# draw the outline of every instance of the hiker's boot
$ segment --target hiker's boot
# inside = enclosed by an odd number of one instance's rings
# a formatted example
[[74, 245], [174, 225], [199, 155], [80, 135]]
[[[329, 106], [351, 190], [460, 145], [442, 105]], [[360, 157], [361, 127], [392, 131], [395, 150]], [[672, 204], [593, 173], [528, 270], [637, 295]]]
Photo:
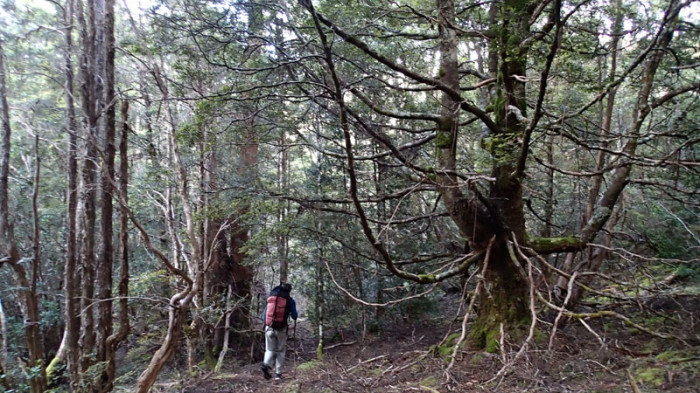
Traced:
[[278, 381], [282, 379], [282, 374], [278, 373], [276, 373], [275, 376], [275, 380]]
[[262, 373], [263, 371], [264, 378], [268, 380], [272, 378], [272, 376], [270, 372], [270, 367], [263, 363], [261, 367]]

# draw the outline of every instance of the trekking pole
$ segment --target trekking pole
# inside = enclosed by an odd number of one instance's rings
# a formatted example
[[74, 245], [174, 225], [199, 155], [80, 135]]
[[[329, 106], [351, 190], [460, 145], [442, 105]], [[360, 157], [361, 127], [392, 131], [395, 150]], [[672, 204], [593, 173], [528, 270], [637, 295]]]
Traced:
[[294, 358], [294, 379], [296, 379], [297, 365], [297, 354], [296, 335], [296, 328], [297, 322], [295, 318], [294, 323], [294, 328], [293, 337], [292, 341], [294, 346], [293, 354]]

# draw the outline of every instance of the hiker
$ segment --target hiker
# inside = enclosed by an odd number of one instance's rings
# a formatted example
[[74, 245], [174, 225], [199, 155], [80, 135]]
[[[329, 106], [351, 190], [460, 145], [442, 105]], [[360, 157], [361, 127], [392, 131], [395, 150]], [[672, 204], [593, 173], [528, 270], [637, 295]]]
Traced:
[[285, 358], [285, 351], [288, 332], [288, 319], [290, 315], [296, 321], [297, 317], [297, 313], [295, 301], [290, 295], [292, 288], [291, 284], [287, 283], [282, 283], [271, 291], [262, 315], [265, 322], [264, 332], [265, 334], [265, 344], [266, 348], [263, 363], [261, 367], [265, 379], [272, 379], [271, 370], [274, 365], [275, 371], [275, 380], [280, 380], [282, 377], [282, 369]]

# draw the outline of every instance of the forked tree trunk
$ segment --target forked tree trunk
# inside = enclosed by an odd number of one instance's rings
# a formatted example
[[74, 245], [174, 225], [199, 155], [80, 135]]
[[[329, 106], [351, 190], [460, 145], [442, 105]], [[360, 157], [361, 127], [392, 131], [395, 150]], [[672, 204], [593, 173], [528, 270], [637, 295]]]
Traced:
[[[521, 180], [514, 177], [517, 154], [515, 136], [522, 132], [524, 125], [516, 119], [525, 115], [525, 94], [524, 83], [512, 77], [524, 75], [526, 59], [524, 52], [514, 55], [505, 48], [499, 52], [492, 51], [488, 67], [494, 69], [495, 55], [499, 61], [496, 96], [491, 98], [496, 105], [500, 105], [500, 111], [496, 108], [496, 130], [491, 129], [493, 138], [500, 138], [505, 142], [491, 144], [502, 149], [497, 151], [492, 147], [491, 153], [494, 157], [493, 177], [495, 181], [491, 186], [488, 206], [474, 197], [467, 197], [461, 192], [457, 177], [448, 173], [456, 173], [456, 149], [459, 130], [459, 102], [450, 94], [442, 93], [442, 109], [436, 141], [440, 165], [446, 174], [437, 176], [445, 205], [453, 220], [470, 243], [471, 248], [478, 251], [485, 250], [492, 236], [497, 236], [485, 276], [490, 289], [480, 294], [478, 316], [470, 332], [471, 345], [496, 351], [501, 322], [509, 328], [529, 322], [525, 281], [507, 252], [507, 244], [513, 234], [521, 242], [525, 233]], [[439, 0], [440, 68], [440, 81], [459, 92], [458, 51], [457, 34], [454, 29], [455, 8], [453, 0]], [[525, 12], [512, 6], [508, 1], [502, 7], [508, 11], [503, 17], [513, 17], [512, 25], [502, 29], [499, 41], [504, 44], [512, 41], [511, 34], [522, 34], [514, 15]], [[505, 13], [499, 8], [493, 12]], [[491, 7], [501, 7], [498, 3]]]

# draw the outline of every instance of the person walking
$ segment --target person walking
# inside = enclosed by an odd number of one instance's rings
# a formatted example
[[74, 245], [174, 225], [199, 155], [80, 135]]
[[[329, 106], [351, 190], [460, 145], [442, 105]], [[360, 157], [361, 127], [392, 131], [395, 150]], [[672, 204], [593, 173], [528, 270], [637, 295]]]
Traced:
[[263, 362], [261, 369], [266, 380], [272, 378], [271, 370], [274, 368], [276, 381], [282, 379], [282, 371], [285, 359], [286, 345], [288, 333], [288, 320], [290, 316], [296, 321], [298, 316], [295, 301], [290, 295], [292, 288], [291, 284], [287, 283], [282, 283], [271, 291], [262, 315], [265, 322], [264, 332], [265, 334], [265, 353]]

